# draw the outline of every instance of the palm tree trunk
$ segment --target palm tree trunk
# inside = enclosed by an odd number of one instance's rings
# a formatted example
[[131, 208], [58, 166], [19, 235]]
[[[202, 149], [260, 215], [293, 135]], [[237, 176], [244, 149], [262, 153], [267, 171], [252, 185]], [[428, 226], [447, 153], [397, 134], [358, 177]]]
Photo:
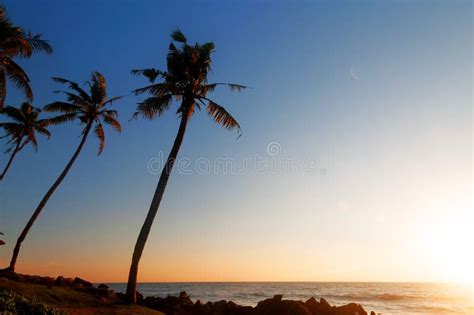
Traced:
[[178, 132], [175, 139], [174, 143], [163, 169], [156, 189], [147, 215], [144, 223], [141, 229], [134, 249], [129, 275], [126, 293], [127, 299], [131, 302], [136, 303], [136, 292], [138, 268], [139, 262], [141, 257], [154, 220], [156, 215], [169, 179], [173, 166], [183, 140], [189, 116], [189, 112], [183, 112]]
[[13, 253], [9, 267], [7, 269], [12, 272], [14, 272], [16, 263], [19, 253], [22, 242], [23, 242], [32, 226], [40, 214], [42, 210], [54, 192], [61, 183], [65, 177], [80, 153], [84, 145], [92, 125], [91, 121], [86, 127], [80, 143], [78, 147], [72, 157], [68, 163], [65, 168], [57, 179], [47, 192], [39, 204], [31, 217], [17, 240]]
[[15, 156], [19, 151], [20, 146], [22, 138], [20, 138], [17, 142], [17, 144], [14, 149], [11, 155], [9, 160], [6, 165], [3, 171], [0, 176], [0, 181], [3, 180], [13, 161]]

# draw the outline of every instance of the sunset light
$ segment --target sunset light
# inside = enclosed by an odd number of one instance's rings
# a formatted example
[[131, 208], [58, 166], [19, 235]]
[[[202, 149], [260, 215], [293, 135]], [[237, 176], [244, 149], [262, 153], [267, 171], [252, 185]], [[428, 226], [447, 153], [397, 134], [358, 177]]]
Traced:
[[337, 0], [186, 0], [182, 1], [146, 0], [5, 0], [0, 3], [0, 314], [334, 315], [474, 315], [473, 100], [473, 0]]

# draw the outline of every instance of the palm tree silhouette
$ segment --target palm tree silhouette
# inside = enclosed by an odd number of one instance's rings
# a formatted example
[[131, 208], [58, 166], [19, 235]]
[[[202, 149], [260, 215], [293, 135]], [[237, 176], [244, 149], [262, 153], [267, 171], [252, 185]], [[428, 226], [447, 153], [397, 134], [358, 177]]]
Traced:
[[20, 27], [13, 25], [6, 13], [6, 8], [0, 4], [0, 109], [3, 107], [6, 95], [6, 79], [8, 78], [19, 89], [23, 92], [29, 101], [33, 101], [33, 93], [29, 84], [30, 80], [27, 74], [18, 64], [13, 61], [13, 57], [20, 57], [28, 59], [36, 52], [44, 52], [48, 54], [52, 54], [52, 48], [47, 41], [42, 39], [40, 34], [34, 35], [25, 31]]
[[6, 134], [0, 138], [8, 138], [10, 139], [6, 142], [12, 146], [5, 153], [10, 153], [10, 157], [3, 171], [0, 175], [0, 181], [3, 180], [13, 161], [17, 153], [21, 151], [29, 142], [36, 150], [38, 145], [36, 138], [36, 133], [41, 134], [49, 138], [50, 138], [50, 133], [46, 128], [49, 123], [49, 119], [38, 119], [41, 110], [25, 102], [18, 108], [11, 106], [6, 106], [0, 110], [0, 114], [4, 115], [12, 120], [11, 122], [0, 122], [0, 128], [3, 128]]
[[88, 83], [90, 90], [89, 94], [81, 88], [77, 83], [61, 78], [53, 78], [53, 80], [59, 83], [67, 84], [74, 93], [66, 91], [57, 91], [67, 95], [67, 102], [57, 101], [45, 106], [44, 110], [48, 112], [59, 112], [63, 114], [50, 119], [50, 124], [59, 124], [75, 120], [77, 119], [84, 127], [82, 131], [82, 138], [76, 150], [63, 171], [52, 185], [38, 205], [36, 209], [24, 228], [17, 241], [15, 246], [10, 264], [6, 270], [14, 272], [16, 263], [22, 242], [23, 242], [32, 226], [38, 217], [51, 196], [64, 179], [70, 169], [81, 151], [92, 128], [100, 141], [98, 154], [100, 155], [103, 150], [105, 142], [105, 135], [103, 127], [103, 123], [107, 124], [119, 132], [121, 131], [121, 126], [117, 119], [117, 110], [108, 109], [107, 105], [109, 105], [122, 97], [114, 97], [107, 99], [106, 86], [105, 78], [98, 72], [93, 72], [91, 79]]
[[[171, 106], [173, 98], [181, 102], [176, 112], [181, 118], [177, 135], [162, 172], [144, 223], [141, 229], [134, 250], [129, 275], [126, 294], [129, 301], [136, 302], [136, 287], [139, 261], [141, 257], [155, 217], [157, 212], [176, 158], [184, 137], [187, 124], [196, 109], [200, 110], [201, 106], [205, 106], [207, 112], [215, 122], [227, 129], [237, 129], [240, 133], [240, 127], [237, 121], [221, 106], [207, 97], [207, 93], [214, 91], [217, 86], [222, 85], [230, 87], [231, 91], [240, 91], [246, 87], [241, 85], [225, 83], [207, 83], [207, 77], [211, 67], [211, 54], [214, 49], [214, 43], [210, 42], [203, 44], [188, 45], [186, 37], [181, 31], [177, 30], [171, 34], [172, 40], [182, 45], [179, 49], [171, 42], [167, 58], [167, 71], [165, 72], [155, 69], [133, 70], [132, 74], [146, 76], [152, 84], [134, 91], [137, 94], [148, 93], [152, 95], [137, 105], [137, 111], [134, 116], [141, 115], [146, 118], [152, 119], [163, 114]], [[154, 83], [158, 77], [162, 78], [162, 83]]]

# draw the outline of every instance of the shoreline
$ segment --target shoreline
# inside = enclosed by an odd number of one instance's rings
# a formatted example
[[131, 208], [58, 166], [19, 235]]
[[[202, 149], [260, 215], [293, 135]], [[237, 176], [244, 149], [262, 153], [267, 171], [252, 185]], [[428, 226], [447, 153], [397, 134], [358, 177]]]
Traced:
[[[20, 303], [46, 310], [43, 314], [95, 314], [99, 313], [108, 314], [141, 314], [214, 315], [228, 314], [243, 315], [282, 315], [286, 314], [299, 315], [366, 315], [370, 314], [360, 304], [352, 303], [340, 306], [334, 306], [330, 304], [323, 297], [318, 301], [313, 297], [305, 301], [287, 300], [280, 294], [273, 297], [259, 301], [255, 307], [239, 305], [232, 301], [223, 300], [212, 302], [202, 302], [198, 300], [193, 301], [184, 290], [177, 296], [160, 297], [139, 295], [137, 305], [126, 303], [124, 294], [113, 290], [104, 284], [95, 285], [88, 281], [80, 278], [67, 278], [60, 276], [56, 278], [16, 274], [12, 273], [2, 273], [0, 277], [0, 310], [7, 302], [11, 304]], [[371, 315], [376, 314], [372, 310]]]

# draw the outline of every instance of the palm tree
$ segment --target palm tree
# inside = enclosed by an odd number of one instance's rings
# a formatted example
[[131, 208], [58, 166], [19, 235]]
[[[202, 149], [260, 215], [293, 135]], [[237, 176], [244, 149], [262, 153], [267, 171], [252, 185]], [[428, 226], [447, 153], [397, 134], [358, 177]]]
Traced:
[[41, 110], [25, 102], [18, 108], [10, 106], [6, 106], [0, 110], [0, 113], [6, 116], [12, 120], [12, 122], [0, 122], [0, 128], [3, 128], [6, 134], [0, 138], [9, 138], [8, 142], [6, 142], [12, 146], [5, 153], [10, 153], [10, 157], [3, 171], [0, 175], [0, 181], [3, 180], [13, 161], [17, 153], [21, 151], [27, 144], [31, 143], [36, 150], [37, 148], [36, 132], [37, 133], [50, 137], [50, 133], [46, 128], [49, 123], [48, 119], [38, 119]]
[[98, 154], [100, 155], [103, 150], [105, 142], [105, 135], [103, 127], [103, 123], [109, 125], [119, 133], [121, 130], [121, 126], [117, 119], [117, 111], [107, 108], [114, 102], [122, 97], [114, 97], [107, 99], [105, 78], [98, 72], [93, 72], [91, 80], [87, 82], [90, 89], [90, 94], [86, 93], [77, 83], [61, 78], [53, 78], [54, 81], [64, 84], [67, 84], [74, 93], [66, 91], [57, 91], [67, 95], [67, 102], [57, 101], [45, 106], [44, 110], [48, 112], [59, 112], [63, 114], [50, 119], [50, 124], [59, 124], [77, 119], [84, 127], [82, 131], [82, 137], [78, 147], [62, 172], [47, 192], [38, 205], [36, 209], [24, 228], [17, 241], [15, 246], [10, 264], [6, 270], [14, 272], [16, 263], [21, 245], [36, 220], [49, 199], [64, 179], [70, 169], [81, 151], [92, 128], [100, 143]]
[[6, 13], [6, 8], [0, 4], [0, 110], [3, 106], [6, 95], [6, 79], [8, 78], [19, 89], [23, 92], [29, 101], [33, 101], [33, 94], [29, 84], [30, 80], [27, 74], [18, 64], [13, 61], [13, 57], [20, 57], [28, 59], [36, 52], [44, 52], [48, 54], [52, 54], [52, 48], [47, 41], [41, 39], [41, 34], [34, 35], [25, 31], [20, 27], [13, 25]]
[[[126, 294], [128, 299], [132, 302], [136, 302], [136, 287], [139, 262], [165, 190], [170, 175], [184, 137], [188, 121], [197, 109], [201, 110], [201, 105], [206, 107], [207, 112], [215, 122], [227, 129], [237, 129], [240, 133], [240, 127], [237, 121], [221, 106], [207, 97], [207, 93], [213, 91], [217, 86], [222, 85], [228, 86], [233, 91], [239, 91], [245, 88], [243, 85], [223, 83], [207, 83], [207, 77], [211, 67], [211, 54], [214, 49], [214, 44], [210, 42], [203, 45], [198, 44], [192, 45], [187, 45], [187, 39], [181, 31], [177, 30], [170, 35], [175, 42], [182, 44], [179, 49], [171, 42], [167, 58], [167, 72], [154, 69], [132, 70], [133, 75], [143, 75], [149, 79], [151, 85], [133, 91], [138, 95], [144, 93], [152, 94], [142, 102], [138, 104], [137, 111], [134, 116], [141, 115], [148, 119], [152, 119], [163, 114], [171, 106], [173, 98], [181, 102], [177, 110], [177, 114], [180, 118], [180, 125], [173, 145], [163, 169], [144, 223], [140, 231], [133, 253]], [[154, 82], [159, 76], [163, 80], [159, 83]]]

